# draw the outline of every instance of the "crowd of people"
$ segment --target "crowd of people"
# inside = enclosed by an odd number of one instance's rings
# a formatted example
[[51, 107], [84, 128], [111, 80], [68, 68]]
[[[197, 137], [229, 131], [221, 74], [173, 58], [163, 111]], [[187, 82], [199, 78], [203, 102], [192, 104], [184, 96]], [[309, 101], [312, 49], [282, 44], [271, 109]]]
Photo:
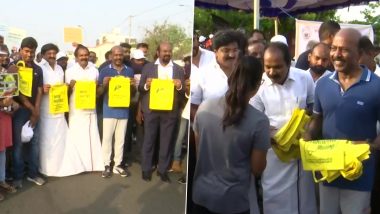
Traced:
[[[319, 41], [312, 45], [294, 61], [286, 36], [277, 35], [266, 41], [263, 31], [255, 30], [248, 36], [237, 30], [224, 30], [214, 33], [212, 41], [212, 47], [208, 50], [199, 46], [199, 36], [194, 32], [191, 86], [191, 125], [189, 149], [188, 194], [187, 213], [263, 213], [267, 214], [286, 213], [356, 214], [363, 213], [378, 213], [379, 181], [377, 156], [380, 148], [377, 125], [380, 120], [380, 68], [373, 59], [378, 53], [370, 39], [353, 28], [341, 29], [339, 24], [333, 21], [328, 21], [321, 24], [319, 31]], [[274, 141], [274, 136], [291, 118], [293, 111], [298, 108], [304, 109], [312, 118], [303, 136], [304, 140], [344, 139], [359, 143], [368, 143], [372, 151], [368, 160], [363, 161], [363, 174], [356, 180], [350, 180], [340, 177], [330, 183], [324, 181], [318, 185], [314, 182], [312, 172], [304, 170], [300, 157], [284, 163], [271, 147], [279, 142]]]
[[[162, 182], [171, 182], [168, 173], [172, 171], [182, 173], [183, 144], [187, 128], [186, 119], [191, 105], [185, 108], [190, 89], [188, 77], [190, 70], [173, 62], [173, 46], [169, 42], [163, 41], [157, 46], [155, 60], [149, 63], [147, 55], [149, 46], [145, 43], [138, 43], [132, 52], [132, 45], [125, 43], [117, 44], [105, 55], [106, 61], [98, 67], [96, 66], [97, 54], [81, 44], [75, 44], [74, 59], [69, 59], [64, 52], [60, 51], [57, 45], [50, 43], [42, 45], [40, 53], [36, 54], [38, 43], [34, 37], [23, 38], [18, 52], [10, 54], [3, 37], [0, 37], [0, 75], [19, 74], [20, 91], [17, 96], [0, 96], [0, 188], [11, 194], [22, 188], [24, 179], [42, 186], [49, 177], [63, 177], [88, 172], [100, 171], [103, 178], [108, 178], [115, 174], [125, 177], [130, 176], [127, 160], [134, 161], [129, 157], [132, 144], [136, 144], [140, 153], [135, 159], [141, 163], [142, 179], [149, 182], [155, 168]], [[152, 83], [157, 80], [164, 80], [175, 87], [167, 93], [173, 93], [172, 107], [167, 109], [150, 109], [150, 91]], [[60, 99], [67, 100], [67, 110], [52, 113], [53, 91], [58, 86], [63, 86], [66, 90]], [[110, 104], [110, 91], [122, 88], [127, 88], [130, 103], [120, 105]], [[124, 83], [116, 88], [110, 88], [111, 81], [123, 78]], [[30, 81], [21, 75], [21, 70], [30, 72]], [[32, 134], [25, 138], [27, 128], [32, 130]], [[80, 96], [83, 91], [83, 87], [87, 87], [85, 96]], [[4, 200], [4, 195], [0, 194], [0, 200]], [[186, 183], [183, 177], [179, 182]]]

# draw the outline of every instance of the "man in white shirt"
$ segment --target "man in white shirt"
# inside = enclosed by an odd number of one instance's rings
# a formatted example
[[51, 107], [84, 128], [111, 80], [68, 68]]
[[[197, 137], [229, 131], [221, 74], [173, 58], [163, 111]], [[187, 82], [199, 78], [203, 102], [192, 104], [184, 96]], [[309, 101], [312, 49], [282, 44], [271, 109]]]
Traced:
[[79, 101], [75, 99], [76, 84], [80, 81], [89, 81], [97, 83], [99, 73], [96, 67], [91, 63], [89, 63], [89, 52], [88, 48], [82, 45], [78, 45], [74, 53], [77, 62], [71, 67], [66, 70], [65, 81], [69, 86], [69, 91], [70, 95], [69, 102], [69, 127], [66, 145], [74, 146], [77, 152], [76, 154], [67, 154], [73, 156], [71, 159], [75, 159], [76, 172], [91, 171], [102, 171], [104, 168], [101, 147], [101, 143], [97, 123], [96, 109], [77, 109], [75, 103]]
[[62, 162], [65, 149], [65, 144], [68, 127], [63, 113], [55, 114], [51, 114], [49, 108], [49, 93], [52, 86], [64, 84], [64, 70], [56, 63], [56, 56], [59, 50], [56, 45], [50, 43], [44, 45], [41, 49], [42, 59], [39, 65], [42, 69], [43, 73], [43, 94], [41, 102], [40, 113], [41, 136], [39, 145], [40, 147], [40, 172], [45, 175], [50, 176], [66, 176], [60, 172], [60, 167], [62, 166]]
[[228, 86], [227, 81], [228, 77], [231, 73], [235, 67], [237, 62], [238, 56], [242, 49], [239, 45], [241, 38], [237, 31], [228, 30], [219, 32], [214, 36], [213, 43], [213, 47], [215, 55], [216, 60], [212, 60], [207, 66], [200, 68], [196, 75], [192, 77], [191, 96], [191, 103], [193, 104], [193, 108], [200, 105], [203, 101], [209, 98], [221, 96], [227, 91]]
[[309, 67], [308, 71], [312, 77], [314, 82], [317, 83], [318, 80], [323, 77], [329, 74], [331, 74], [331, 71], [327, 70], [330, 64], [330, 55], [329, 57], [330, 50], [329, 46], [324, 43], [317, 43], [312, 47], [308, 56]]
[[[269, 119], [272, 132], [272, 135], [284, 125], [290, 119], [294, 109], [298, 108], [311, 110], [313, 104], [314, 90], [314, 84], [310, 75], [304, 71], [291, 67], [291, 58], [286, 44], [276, 42], [269, 44], [264, 53], [264, 67], [263, 82], [257, 94], [251, 99], [250, 104], [267, 115]], [[281, 162], [272, 149], [269, 149], [267, 155], [267, 164], [262, 176], [263, 200], [264, 213], [277, 214], [283, 213], [292, 214], [300, 213], [315, 214], [317, 213], [313, 179], [311, 173], [303, 171], [300, 160], [293, 160], [288, 163]]]

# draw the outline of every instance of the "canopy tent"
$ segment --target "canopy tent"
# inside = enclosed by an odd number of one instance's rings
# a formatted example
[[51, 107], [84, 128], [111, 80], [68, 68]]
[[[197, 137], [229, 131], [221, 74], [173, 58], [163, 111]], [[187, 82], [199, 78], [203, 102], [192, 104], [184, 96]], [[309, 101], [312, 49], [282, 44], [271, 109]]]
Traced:
[[[260, 16], [272, 17], [285, 16], [288, 14], [293, 15], [309, 12], [318, 12], [330, 9], [336, 9], [352, 5], [356, 5], [363, 4], [373, 1], [379, 1], [377, 0], [257, 0], [260, 5]], [[254, 8], [256, 0], [199, 0], [195, 0], [195, 6], [199, 7], [219, 9], [233, 9], [244, 10], [249, 12], [254, 11]]]

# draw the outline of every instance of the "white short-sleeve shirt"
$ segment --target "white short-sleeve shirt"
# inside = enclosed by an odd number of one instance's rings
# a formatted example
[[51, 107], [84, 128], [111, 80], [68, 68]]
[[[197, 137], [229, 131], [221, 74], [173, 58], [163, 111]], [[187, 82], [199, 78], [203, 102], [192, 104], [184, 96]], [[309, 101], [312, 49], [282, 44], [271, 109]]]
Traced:
[[283, 85], [273, 83], [267, 76], [265, 72], [263, 75], [263, 83], [255, 96], [250, 99], [250, 104], [267, 115], [271, 125], [277, 129], [280, 129], [290, 118], [295, 108], [300, 108], [305, 109], [308, 104], [312, 104], [314, 101], [314, 83], [310, 74], [306, 71], [291, 67], [287, 78]]
[[199, 105], [205, 100], [211, 98], [223, 96], [226, 92], [228, 88], [228, 84], [227, 82], [228, 78], [217, 62], [215, 60], [206, 66], [199, 69], [197, 72], [196, 78], [192, 78], [191, 95], [191, 103], [194, 104]]

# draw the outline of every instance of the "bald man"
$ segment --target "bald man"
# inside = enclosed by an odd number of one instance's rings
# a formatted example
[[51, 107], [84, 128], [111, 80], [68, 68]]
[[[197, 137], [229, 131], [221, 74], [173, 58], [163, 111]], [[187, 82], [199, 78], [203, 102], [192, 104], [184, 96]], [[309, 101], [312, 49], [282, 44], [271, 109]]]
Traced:
[[314, 82], [316, 82], [321, 78], [331, 73], [332, 72], [327, 70], [330, 64], [330, 59], [329, 54], [330, 50], [329, 46], [323, 43], [316, 43], [311, 49], [311, 51], [308, 56], [309, 66], [310, 64], [308, 71], [311, 75], [313, 79]]
[[[167, 172], [170, 165], [173, 148], [174, 133], [175, 127], [179, 117], [180, 109], [180, 103], [183, 101], [185, 92], [184, 73], [183, 69], [172, 61], [172, 45], [167, 42], [162, 42], [157, 49], [157, 53], [158, 59], [154, 62], [146, 64], [143, 68], [139, 85], [139, 89], [141, 97], [141, 107], [144, 119], [144, 139], [142, 147], [142, 179], [149, 182], [152, 177], [152, 165], [153, 153], [158, 137], [159, 139], [159, 151], [158, 174], [163, 182], [170, 182], [170, 180]], [[174, 86], [174, 98], [172, 110], [151, 110], [149, 106], [150, 100], [150, 88], [153, 79], [173, 80]]]
[[[126, 167], [122, 164], [124, 144], [125, 135], [127, 127], [127, 123], [130, 116], [129, 113], [129, 107], [109, 107], [109, 95], [108, 91], [113, 89], [109, 89], [109, 82], [113, 77], [122, 76], [130, 79], [130, 93], [134, 93], [135, 89], [134, 73], [132, 68], [123, 64], [124, 54], [123, 46], [116, 46], [111, 49], [111, 64], [102, 70], [99, 75], [98, 82], [100, 86], [98, 89], [98, 94], [100, 95], [104, 94], [103, 103], [103, 126], [102, 147], [103, 159], [105, 168], [102, 174], [102, 178], [109, 178], [112, 174], [111, 167], [111, 163], [113, 160], [111, 154], [114, 153], [114, 159], [115, 165], [113, 168], [113, 172], [118, 174], [122, 177], [127, 177], [129, 173]], [[115, 142], [114, 147], [112, 147], [113, 138], [114, 136]], [[130, 95], [132, 98], [133, 94]]]
[[[380, 119], [380, 78], [375, 75], [365, 67], [359, 66], [359, 61], [362, 51], [359, 47], [360, 33], [354, 29], [342, 29], [334, 37], [331, 48], [330, 55], [335, 71], [327, 78], [323, 78], [318, 81], [315, 91], [314, 114], [307, 134], [305, 140], [330, 139], [345, 139], [361, 143], [369, 143], [372, 149], [378, 150], [380, 147], [380, 139], [377, 135], [376, 130], [376, 124]], [[373, 151], [368, 160], [363, 162], [363, 174], [356, 180], [350, 181], [342, 177], [340, 177], [330, 183], [325, 182], [320, 185], [320, 214], [350, 214], [369, 213], [371, 192], [373, 186], [375, 170], [375, 159]]]

